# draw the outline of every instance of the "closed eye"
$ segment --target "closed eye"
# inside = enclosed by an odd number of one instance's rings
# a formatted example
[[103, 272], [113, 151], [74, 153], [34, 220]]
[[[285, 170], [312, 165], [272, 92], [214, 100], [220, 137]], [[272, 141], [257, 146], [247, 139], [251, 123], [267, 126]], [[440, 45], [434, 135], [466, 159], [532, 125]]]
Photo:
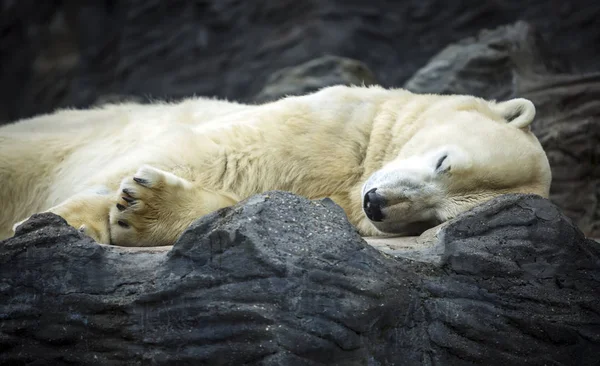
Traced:
[[446, 160], [448, 156], [449, 155], [445, 154], [439, 158], [436, 164], [435, 171], [439, 173], [447, 171], [450, 169], [450, 166], [446, 167], [443, 171], [440, 171], [445, 160]]

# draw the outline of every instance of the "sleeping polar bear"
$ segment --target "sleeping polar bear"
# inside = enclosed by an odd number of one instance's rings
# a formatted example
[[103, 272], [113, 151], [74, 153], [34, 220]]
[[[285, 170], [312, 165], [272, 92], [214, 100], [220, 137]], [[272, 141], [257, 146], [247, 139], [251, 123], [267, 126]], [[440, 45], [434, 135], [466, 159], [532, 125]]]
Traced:
[[70, 224], [99, 242], [128, 246], [172, 245], [189, 224], [202, 215], [233, 204], [254, 194], [272, 190], [285, 190], [314, 199], [329, 197], [344, 209], [349, 219], [362, 235], [370, 236], [388, 233], [416, 234], [494, 197], [506, 193], [532, 193], [548, 197], [551, 177], [547, 156], [529, 128], [536, 110], [530, 100], [518, 99], [497, 103], [470, 96], [419, 95], [399, 89], [335, 86], [308, 95], [292, 97], [257, 106], [200, 98], [189, 99], [176, 104], [137, 105], [131, 104], [110, 105], [90, 110], [64, 110], [0, 127], [0, 238], [10, 237], [14, 223], [38, 212], [49, 211], [60, 215]]

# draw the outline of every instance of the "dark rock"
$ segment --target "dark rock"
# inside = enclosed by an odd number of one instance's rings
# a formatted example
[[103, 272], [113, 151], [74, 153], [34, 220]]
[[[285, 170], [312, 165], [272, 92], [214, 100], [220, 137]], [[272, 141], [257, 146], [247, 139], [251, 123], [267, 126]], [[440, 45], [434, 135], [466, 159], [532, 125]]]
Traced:
[[538, 111], [533, 130], [538, 137], [548, 155], [552, 169], [553, 179], [550, 198], [563, 210], [565, 214], [574, 220], [587, 236], [600, 238], [600, 73], [583, 75], [549, 74], [525, 74], [518, 79], [519, 94], [533, 101]]
[[105, 95], [99, 96], [93, 104], [95, 106], [100, 106], [108, 104], [117, 104], [128, 103], [143, 104], [147, 104], [149, 101], [137, 96], [122, 95], [116, 94], [109, 94]]
[[347, 221], [342, 210], [330, 200], [310, 201], [287, 193], [269, 192], [201, 218], [190, 227], [172, 248], [122, 248], [95, 244], [52, 214], [37, 215], [20, 228], [16, 236], [0, 243], [0, 363], [147, 364], [375, 365], [470, 364], [502, 365], [513, 364], [596, 364], [600, 345], [600, 245], [588, 239], [548, 201], [535, 196], [503, 196], [448, 223], [437, 236], [444, 251], [440, 261], [414, 260], [386, 255], [365, 243]]
[[405, 84], [405, 88], [418, 93], [459, 94], [475, 95], [483, 98], [504, 100], [513, 97], [515, 93], [514, 85], [517, 68], [524, 69], [530, 72], [545, 73], [552, 71], [567, 71], [570, 67], [567, 63], [552, 56], [550, 48], [543, 40], [538, 32], [529, 24], [521, 21], [513, 25], [502, 26], [492, 30], [483, 30], [478, 35], [464, 39], [448, 46], [429, 61], [427, 65], [418, 70]]
[[328, 55], [317, 59], [312, 60], [297, 66], [285, 68], [274, 73], [268, 78], [265, 86], [253, 100], [256, 103], [262, 103], [276, 100], [289, 95], [301, 95], [316, 91], [324, 87], [341, 84], [346, 85], [370, 85], [377, 84], [375, 77], [365, 64], [355, 60]]
[[437, 55], [404, 86], [411, 90], [422, 93], [468, 94], [503, 100], [513, 97], [526, 97], [536, 104], [537, 114], [532, 130], [538, 137], [548, 155], [552, 169], [553, 181], [550, 198], [589, 236], [600, 238], [600, 143], [600, 74], [572, 74], [572, 64], [558, 60], [550, 54], [551, 47], [544, 42], [536, 30], [524, 22], [519, 22], [514, 25], [483, 32], [479, 35], [449, 46]]
[[472, 36], [484, 28], [493, 28], [522, 19], [535, 25], [552, 47], [553, 54], [575, 61], [580, 70], [598, 70], [600, 29], [596, 21], [600, 16], [600, 2], [587, 0], [560, 2], [554, 0], [504, 1], [457, 0], [453, 1], [427, 0], [390, 1], [290, 0], [239, 1], [227, 0], [183, 1], [132, 0], [62, 1], [0, 0], [0, 79], [3, 85], [0, 95], [0, 121], [5, 122], [68, 106], [83, 107], [91, 105], [100, 95], [116, 94], [158, 98], [179, 99], [193, 94], [224, 97], [236, 100], [250, 101], [264, 86], [268, 77], [278, 70], [331, 54], [358, 60], [366, 64], [384, 86], [400, 86], [434, 55], [450, 43]]

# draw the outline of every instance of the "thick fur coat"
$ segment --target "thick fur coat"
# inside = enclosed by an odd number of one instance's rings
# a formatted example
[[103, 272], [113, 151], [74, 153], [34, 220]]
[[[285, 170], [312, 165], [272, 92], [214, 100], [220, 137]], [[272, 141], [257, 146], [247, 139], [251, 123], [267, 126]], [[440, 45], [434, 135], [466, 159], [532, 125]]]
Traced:
[[342, 207], [361, 234], [368, 236], [389, 233], [413, 234], [447, 220], [472, 207], [502, 193], [533, 193], [547, 197], [551, 179], [547, 157], [529, 127], [535, 115], [534, 105], [524, 98], [498, 103], [468, 96], [417, 95], [400, 89], [334, 86], [305, 96], [288, 97], [265, 105], [248, 105], [196, 97], [174, 104], [121, 104], [86, 110], [63, 110], [0, 127], [0, 239], [12, 235], [13, 225], [37, 212], [50, 211], [62, 216], [68, 223], [102, 243], [133, 246], [171, 245], [191, 222], [203, 215], [267, 190], [285, 190], [314, 199], [329, 197]]

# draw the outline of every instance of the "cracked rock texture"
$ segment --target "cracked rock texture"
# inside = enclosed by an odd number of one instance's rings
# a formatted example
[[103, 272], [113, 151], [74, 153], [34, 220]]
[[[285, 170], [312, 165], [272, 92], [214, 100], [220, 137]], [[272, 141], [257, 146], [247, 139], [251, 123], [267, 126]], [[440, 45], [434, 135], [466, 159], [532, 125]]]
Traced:
[[368, 245], [347, 221], [342, 210], [330, 200], [312, 201], [284, 192], [268, 192], [194, 222], [172, 248], [137, 249], [98, 245], [65, 224], [61, 217], [40, 213], [20, 227], [15, 237], [0, 243], [0, 364], [93, 364], [328, 365], [378, 365], [469, 364], [503, 365], [596, 364], [600, 346], [600, 244], [586, 238], [552, 203], [537, 196], [513, 195], [500, 197], [451, 221], [439, 232], [440, 260], [430, 261], [388, 256]]

